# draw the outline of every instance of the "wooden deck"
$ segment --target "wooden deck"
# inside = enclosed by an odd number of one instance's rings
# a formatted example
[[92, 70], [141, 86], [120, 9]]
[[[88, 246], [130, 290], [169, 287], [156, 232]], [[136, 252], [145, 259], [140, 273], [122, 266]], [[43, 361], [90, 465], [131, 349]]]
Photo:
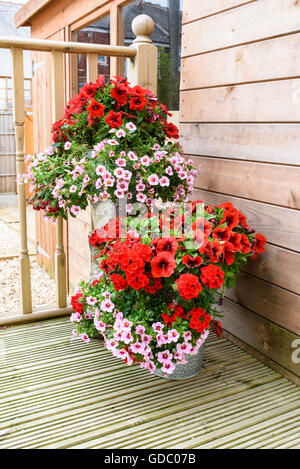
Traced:
[[128, 367], [105, 350], [100, 341], [93, 341], [88, 345], [70, 337], [72, 326], [67, 318], [51, 320], [12, 327], [0, 331], [0, 448], [168, 448], [300, 448], [300, 389], [276, 372], [270, 369], [225, 339], [209, 338], [205, 356], [204, 370], [199, 376], [187, 381], [169, 381], [155, 377], [137, 367]]

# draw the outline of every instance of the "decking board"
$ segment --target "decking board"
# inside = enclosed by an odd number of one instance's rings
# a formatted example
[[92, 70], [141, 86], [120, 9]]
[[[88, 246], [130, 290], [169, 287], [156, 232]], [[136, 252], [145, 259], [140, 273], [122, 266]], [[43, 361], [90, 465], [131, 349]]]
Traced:
[[186, 381], [170, 381], [151, 376], [148, 372], [137, 367], [128, 367], [105, 350], [101, 341], [95, 340], [87, 345], [71, 337], [72, 326], [66, 317], [37, 323], [15, 326], [0, 330], [1, 355], [0, 360], [0, 448], [173, 448], [296, 447], [300, 445], [299, 418], [300, 389], [296, 386], [225, 339], [217, 339], [211, 335], [207, 342], [203, 372], [196, 377]]

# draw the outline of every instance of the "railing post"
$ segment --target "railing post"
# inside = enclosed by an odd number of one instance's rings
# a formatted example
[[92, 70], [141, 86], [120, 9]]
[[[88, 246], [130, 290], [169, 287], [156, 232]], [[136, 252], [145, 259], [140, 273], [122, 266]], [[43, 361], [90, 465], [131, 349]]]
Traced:
[[[56, 241], [55, 264], [56, 297], [56, 304], [58, 308], [64, 308], [67, 304], [67, 292], [66, 269], [66, 256], [64, 251], [63, 238], [63, 219], [59, 216], [56, 223]], [[52, 73], [51, 77], [52, 81], [52, 109], [53, 123], [60, 119], [61, 119], [64, 113], [64, 103], [65, 99], [64, 92], [64, 59], [63, 52], [59, 51], [51, 51], [52, 61]]]
[[[25, 117], [24, 94], [24, 81], [23, 58], [23, 50], [19, 48], [11, 48], [12, 59], [13, 79], [14, 107], [14, 122], [15, 130], [16, 152], [16, 171], [18, 175], [25, 173], [24, 150], [24, 125]], [[18, 204], [19, 214], [20, 236], [20, 263], [21, 285], [21, 291], [22, 313], [32, 313], [31, 283], [30, 270], [30, 263], [28, 251], [27, 232], [26, 197], [26, 189], [25, 184], [18, 184]]]
[[157, 92], [157, 48], [152, 43], [150, 36], [154, 29], [154, 24], [152, 18], [147, 15], [142, 14], [134, 18], [132, 25], [132, 29], [135, 35], [137, 36], [133, 43], [130, 47], [134, 47], [137, 52], [136, 56], [131, 59], [128, 59], [128, 81], [133, 85], [139, 85], [147, 89], [150, 89], [156, 96]]
[[86, 57], [87, 63], [87, 82], [93, 82], [97, 79], [98, 75], [98, 55], [94, 53], [88, 53]]

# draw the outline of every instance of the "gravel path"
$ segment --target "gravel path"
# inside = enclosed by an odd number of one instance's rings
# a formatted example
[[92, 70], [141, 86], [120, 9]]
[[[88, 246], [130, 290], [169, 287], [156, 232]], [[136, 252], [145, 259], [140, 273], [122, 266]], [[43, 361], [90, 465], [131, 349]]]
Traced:
[[[15, 314], [21, 308], [20, 295], [20, 282], [19, 261], [18, 257], [13, 259], [4, 261], [0, 261], [0, 315], [6, 313]], [[31, 258], [31, 272], [32, 294], [32, 298], [33, 306], [37, 306], [45, 304], [51, 304], [55, 303], [55, 282], [37, 263], [33, 256]]]
[[[7, 260], [0, 260], [0, 314], [5, 316], [19, 312], [21, 307], [20, 296], [20, 278], [19, 259], [17, 257]], [[47, 305], [55, 303], [55, 282], [37, 263], [34, 256], [30, 256], [31, 268], [32, 298], [33, 306]], [[13, 214], [11, 220], [14, 230], [0, 219], [0, 256], [14, 255], [18, 254], [19, 244], [18, 224], [12, 220]], [[34, 245], [29, 242], [29, 253], [35, 253]]]

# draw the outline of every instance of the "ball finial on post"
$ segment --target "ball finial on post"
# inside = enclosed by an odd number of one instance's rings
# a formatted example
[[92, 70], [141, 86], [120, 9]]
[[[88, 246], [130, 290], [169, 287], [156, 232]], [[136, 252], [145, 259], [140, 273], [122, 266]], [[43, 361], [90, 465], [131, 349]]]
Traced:
[[136, 35], [136, 39], [132, 42], [136, 43], [139, 42], [148, 43], [152, 43], [150, 36], [152, 33], [154, 29], [154, 23], [151, 17], [145, 14], [141, 14], [133, 19], [132, 24], [132, 29], [135, 35]]

